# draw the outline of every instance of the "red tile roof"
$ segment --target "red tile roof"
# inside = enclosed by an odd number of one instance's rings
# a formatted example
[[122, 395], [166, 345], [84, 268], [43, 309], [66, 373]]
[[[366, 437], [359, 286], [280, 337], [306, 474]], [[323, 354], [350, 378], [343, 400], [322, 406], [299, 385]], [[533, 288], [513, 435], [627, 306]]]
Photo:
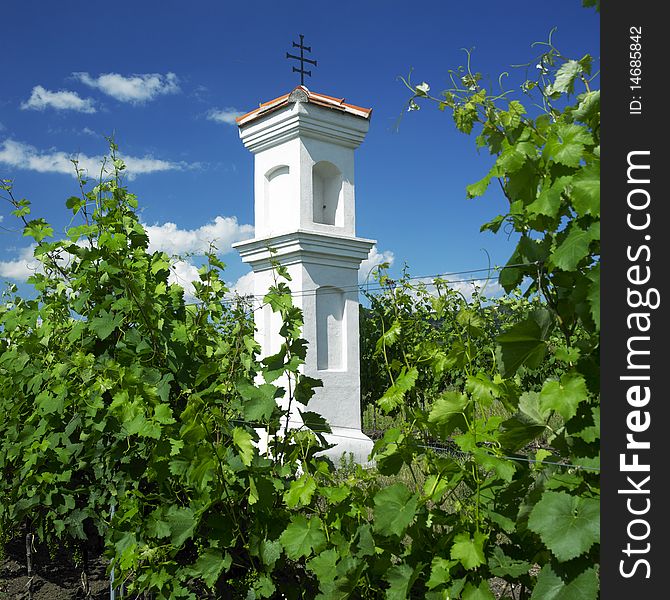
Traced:
[[365, 108], [344, 102], [344, 98], [338, 98], [310, 91], [305, 86], [299, 85], [291, 92], [259, 105], [259, 107], [241, 116], [236, 118], [237, 126], [243, 126], [256, 119], [282, 107], [289, 103], [289, 98], [294, 91], [299, 90], [305, 93], [308, 102], [314, 104], [328, 108], [337, 110], [360, 117], [368, 119], [372, 111], [372, 108]]

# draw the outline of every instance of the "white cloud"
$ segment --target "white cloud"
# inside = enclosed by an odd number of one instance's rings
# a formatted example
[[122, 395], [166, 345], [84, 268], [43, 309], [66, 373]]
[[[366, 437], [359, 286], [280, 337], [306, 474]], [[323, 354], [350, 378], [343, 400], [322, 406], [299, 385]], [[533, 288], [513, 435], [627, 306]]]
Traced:
[[97, 89], [110, 96], [122, 102], [143, 103], [160, 95], [173, 94], [180, 91], [178, 79], [174, 73], [168, 73], [164, 75], [155, 73], [151, 74], [137, 74], [127, 77], [117, 73], [105, 73], [93, 78], [88, 72], [77, 72], [72, 75], [84, 84]]
[[217, 250], [217, 254], [224, 254], [231, 251], [231, 244], [252, 237], [254, 229], [252, 225], [239, 224], [236, 217], [229, 217], [217, 216], [212, 222], [195, 229], [180, 229], [175, 223], [169, 222], [159, 225], [145, 225], [150, 241], [150, 251], [162, 250], [170, 255], [181, 255], [189, 253], [202, 253], [208, 251], [210, 242], [213, 242]]
[[18, 256], [15, 260], [5, 261], [0, 261], [0, 277], [20, 281], [24, 281], [38, 270], [40, 263], [34, 259], [33, 252], [36, 245], [31, 245], [20, 250]]
[[[0, 146], [0, 162], [15, 168], [35, 171], [43, 173], [61, 173], [76, 176], [71, 159], [76, 157], [80, 169], [84, 169], [90, 176], [99, 175], [104, 156], [90, 156], [53, 150], [46, 152], [41, 152], [33, 146], [15, 140], [7, 139]], [[154, 158], [150, 156], [139, 157], [120, 155], [126, 165], [125, 173], [129, 179], [134, 179], [137, 175], [164, 171], [189, 169], [198, 166], [182, 162], [173, 162]], [[108, 168], [106, 172], [112, 172]]]
[[234, 108], [228, 107], [229, 108], [217, 109], [213, 109], [209, 111], [207, 115], [207, 119], [219, 123], [223, 123], [231, 125], [236, 125], [236, 118], [240, 116], [244, 113]]
[[199, 85], [191, 92], [190, 96], [194, 98], [200, 102], [205, 102], [207, 98], [211, 95], [210, 91], [205, 85]]
[[54, 92], [46, 89], [39, 85], [33, 88], [30, 98], [21, 104], [21, 110], [44, 110], [49, 107], [58, 110], [72, 110], [77, 112], [90, 113], [96, 112], [92, 99], [82, 98], [75, 92], [69, 91], [60, 91]]
[[186, 302], [191, 302], [195, 299], [194, 295], [195, 291], [193, 285], [193, 281], [199, 280], [198, 268], [191, 263], [185, 260], [181, 260], [173, 263], [168, 279], [169, 282], [179, 284], [184, 290], [184, 294]]
[[[172, 222], [168, 222], [161, 225], [151, 225], [143, 224], [149, 237], [149, 251], [164, 251], [170, 256], [192, 254], [202, 254], [210, 249], [210, 243], [214, 243], [217, 255], [226, 254], [232, 250], [232, 243], [253, 237], [253, 225], [239, 224], [236, 217], [216, 216], [213, 221], [194, 229], [182, 229]], [[169, 280], [184, 287], [186, 302], [193, 301], [194, 293], [192, 282], [199, 279], [198, 267], [187, 258], [175, 262]]]
[[183, 162], [175, 162], [158, 159], [149, 156], [141, 157], [137, 157], [124, 155], [120, 155], [126, 166], [126, 171], [131, 179], [140, 174], [174, 170], [182, 170], [187, 169], [196, 168], [200, 165], [194, 164], [190, 164]]
[[[503, 288], [499, 284], [495, 276], [489, 280], [483, 279], [471, 279], [466, 277], [456, 279], [445, 275], [439, 278], [445, 282], [447, 287], [461, 293], [467, 302], [471, 301], [475, 291], [488, 298], [492, 298], [499, 295], [503, 292]], [[422, 283], [427, 292], [432, 295], [437, 295], [437, 289], [434, 283], [434, 277], [421, 277], [412, 279], [412, 285], [419, 287]], [[416, 293], [410, 294], [416, 297]]]
[[503, 292], [503, 289], [497, 281], [497, 277], [490, 280], [480, 279], [472, 280], [470, 279], [449, 281], [449, 287], [462, 293], [468, 302], [472, 299], [474, 292], [477, 291], [488, 298], [491, 298], [497, 296]]
[[395, 258], [392, 251], [384, 251], [380, 253], [376, 245], [371, 248], [367, 259], [363, 260], [359, 269], [358, 276], [359, 282], [361, 283], [374, 281], [373, 275], [371, 271], [380, 264], [385, 263], [389, 263], [389, 266], [393, 264]]
[[247, 296], [253, 296], [255, 292], [254, 283], [254, 275], [253, 270], [243, 275], [231, 286], [230, 290], [232, 295]]

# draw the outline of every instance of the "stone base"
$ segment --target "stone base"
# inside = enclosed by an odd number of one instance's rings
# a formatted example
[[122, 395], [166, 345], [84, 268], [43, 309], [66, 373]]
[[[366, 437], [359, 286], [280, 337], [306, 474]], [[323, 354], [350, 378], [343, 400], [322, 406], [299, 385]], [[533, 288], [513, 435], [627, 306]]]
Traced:
[[369, 456], [373, 447], [373, 441], [360, 430], [349, 428], [331, 427], [332, 433], [323, 434], [327, 441], [335, 446], [321, 453], [332, 460], [336, 467], [338, 467], [351, 461], [360, 464], [365, 467], [373, 466], [374, 462], [369, 460]]
[[[371, 467], [375, 463], [368, 458], [375, 443], [361, 431], [351, 428], [331, 427], [332, 433], [323, 434], [327, 442], [335, 446], [319, 453], [328, 457], [337, 468], [352, 461], [366, 467]], [[262, 429], [256, 429], [260, 439], [255, 444], [263, 456], [268, 452], [269, 439], [266, 431]], [[291, 427], [292, 420], [288, 426]]]

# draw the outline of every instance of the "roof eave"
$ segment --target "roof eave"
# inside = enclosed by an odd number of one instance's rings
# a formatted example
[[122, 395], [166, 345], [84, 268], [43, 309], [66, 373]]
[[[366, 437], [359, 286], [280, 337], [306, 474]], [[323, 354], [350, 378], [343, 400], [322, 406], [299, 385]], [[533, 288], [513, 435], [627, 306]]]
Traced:
[[[373, 109], [358, 106], [344, 102], [344, 98], [337, 98], [323, 94], [311, 92], [304, 86], [301, 85], [296, 87], [293, 91], [300, 89], [306, 94], [308, 103], [343, 112], [359, 118], [369, 119]], [[260, 104], [258, 108], [248, 112], [235, 119], [238, 127], [244, 126], [288, 104], [291, 93], [288, 93], [267, 102]]]

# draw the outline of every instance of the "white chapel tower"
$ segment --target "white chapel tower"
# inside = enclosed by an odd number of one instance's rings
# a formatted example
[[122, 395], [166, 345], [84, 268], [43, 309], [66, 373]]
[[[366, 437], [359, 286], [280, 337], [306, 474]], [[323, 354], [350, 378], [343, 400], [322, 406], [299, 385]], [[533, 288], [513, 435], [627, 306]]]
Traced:
[[[262, 297], [274, 281], [270, 257], [286, 267], [292, 279], [289, 283], [295, 304], [302, 309], [304, 317], [303, 337], [309, 343], [303, 373], [323, 381], [323, 388], [318, 388], [307, 409], [319, 413], [327, 419], [333, 431], [327, 438], [337, 446], [327, 453], [336, 461], [344, 453], [353, 453], [356, 462], [366, 463], [373, 444], [361, 431], [360, 400], [358, 268], [375, 242], [355, 236], [354, 151], [362, 142], [368, 130], [371, 110], [348, 104], [343, 100], [312, 92], [301, 84], [290, 93], [265, 103], [237, 119], [241, 141], [254, 154], [255, 238], [234, 245], [254, 272], [254, 295]], [[262, 356], [274, 355], [280, 348], [280, 318], [267, 306], [255, 313], [255, 323]], [[297, 414], [290, 419], [300, 422]]]

